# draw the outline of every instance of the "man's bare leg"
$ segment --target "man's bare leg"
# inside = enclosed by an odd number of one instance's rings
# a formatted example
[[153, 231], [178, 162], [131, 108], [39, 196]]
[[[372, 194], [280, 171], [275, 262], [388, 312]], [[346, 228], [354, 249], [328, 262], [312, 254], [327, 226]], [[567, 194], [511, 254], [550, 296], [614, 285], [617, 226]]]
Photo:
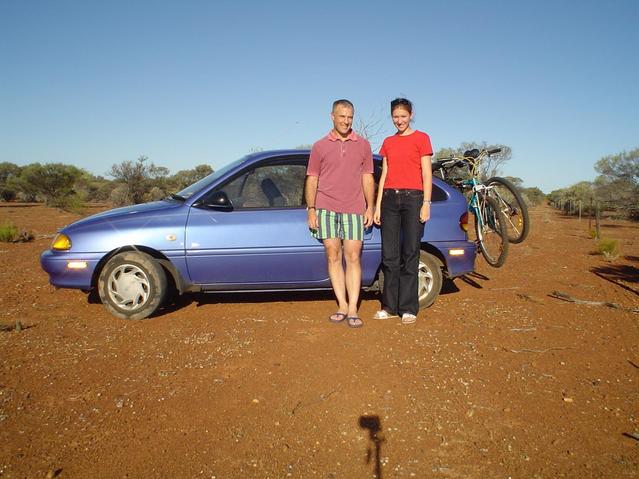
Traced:
[[361, 257], [362, 241], [356, 240], [344, 240], [344, 256], [346, 264], [345, 281], [345, 285], [348, 296], [348, 317], [358, 317], [358, 303], [361, 286]]
[[345, 275], [342, 260], [342, 240], [337, 238], [330, 238], [323, 241], [326, 253], [329, 278], [338, 303], [338, 312], [348, 314], [350, 310], [346, 295]]

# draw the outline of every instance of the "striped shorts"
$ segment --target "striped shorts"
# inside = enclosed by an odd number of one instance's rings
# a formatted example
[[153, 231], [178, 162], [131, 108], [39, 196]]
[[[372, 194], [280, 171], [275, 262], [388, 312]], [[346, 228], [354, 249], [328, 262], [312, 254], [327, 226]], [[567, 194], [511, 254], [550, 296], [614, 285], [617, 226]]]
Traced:
[[363, 241], [364, 229], [363, 225], [364, 221], [363, 215], [354, 213], [339, 213], [323, 209], [317, 209], [318, 222], [319, 226], [317, 230], [312, 231], [312, 236], [320, 240], [334, 238]]

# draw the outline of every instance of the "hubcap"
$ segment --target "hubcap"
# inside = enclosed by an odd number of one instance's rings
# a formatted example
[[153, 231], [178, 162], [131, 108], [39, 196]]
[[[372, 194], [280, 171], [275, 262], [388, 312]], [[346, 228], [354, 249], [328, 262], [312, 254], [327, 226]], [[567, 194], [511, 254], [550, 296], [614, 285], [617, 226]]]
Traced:
[[418, 277], [418, 283], [419, 287], [418, 296], [421, 298], [429, 294], [432, 288], [433, 276], [430, 270], [424, 263], [420, 262], [419, 264]]
[[149, 279], [144, 271], [135, 265], [127, 264], [118, 267], [111, 273], [108, 283], [108, 291], [109, 297], [119, 308], [132, 311], [144, 306], [149, 297], [150, 289]]

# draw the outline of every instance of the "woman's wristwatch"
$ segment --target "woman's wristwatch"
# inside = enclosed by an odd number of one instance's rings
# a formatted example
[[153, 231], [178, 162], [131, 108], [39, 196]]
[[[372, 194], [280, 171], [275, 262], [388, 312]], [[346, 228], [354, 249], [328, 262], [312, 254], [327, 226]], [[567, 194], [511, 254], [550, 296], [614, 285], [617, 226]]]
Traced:
[[424, 199], [423, 204], [428, 204], [430, 205], [432, 203], [431, 200], [425, 200]]
[[308, 211], [317, 209], [314, 207], [316, 206], [307, 206], [306, 209]]

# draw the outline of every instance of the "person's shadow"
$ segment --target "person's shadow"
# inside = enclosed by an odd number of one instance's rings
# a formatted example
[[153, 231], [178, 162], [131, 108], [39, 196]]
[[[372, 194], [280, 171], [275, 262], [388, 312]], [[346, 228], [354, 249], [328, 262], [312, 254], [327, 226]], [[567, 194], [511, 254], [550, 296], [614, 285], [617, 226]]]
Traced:
[[375, 415], [366, 415], [359, 418], [359, 425], [360, 427], [369, 431], [369, 440], [366, 458], [366, 463], [369, 464], [374, 460], [374, 479], [382, 479], [381, 462], [381, 444], [386, 441], [380, 434], [382, 429], [379, 417]]

